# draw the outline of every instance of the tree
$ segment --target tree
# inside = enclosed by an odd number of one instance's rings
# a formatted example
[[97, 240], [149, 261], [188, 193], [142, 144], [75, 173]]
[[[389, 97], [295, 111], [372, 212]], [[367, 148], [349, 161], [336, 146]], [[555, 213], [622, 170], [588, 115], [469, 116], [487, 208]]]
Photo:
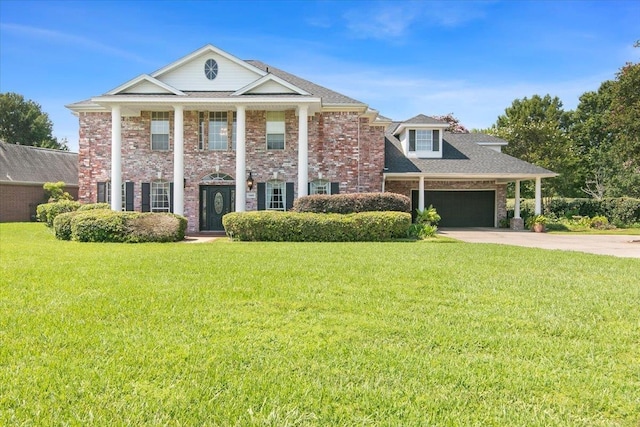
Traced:
[[581, 183], [575, 183], [575, 176], [570, 172], [574, 169], [577, 157], [567, 133], [570, 123], [570, 115], [563, 110], [562, 103], [558, 97], [552, 97], [548, 94], [543, 97], [535, 95], [530, 98], [517, 99], [513, 101], [511, 106], [505, 109], [505, 114], [498, 117], [497, 121], [487, 132], [508, 141], [509, 145], [503, 149], [504, 153], [562, 174], [557, 178], [545, 180], [544, 189], [547, 195], [558, 195], [571, 196], [578, 192]]
[[587, 92], [580, 97], [580, 103], [573, 114], [570, 135], [580, 155], [580, 166], [578, 172], [582, 177], [584, 192], [595, 197], [612, 196], [625, 196], [640, 197], [640, 64], [627, 63], [617, 74], [615, 80], [603, 82], [597, 92]]
[[23, 96], [18, 93], [0, 93], [0, 138], [8, 143], [56, 149], [67, 150], [67, 146], [58, 142], [56, 138], [52, 136], [52, 123], [47, 114], [42, 111], [40, 105], [31, 100], [25, 100]]
[[469, 133], [469, 130], [465, 126], [461, 124], [457, 118], [453, 116], [453, 113], [450, 113], [444, 116], [433, 116], [433, 118], [449, 123], [449, 127], [445, 130], [453, 133]]
[[43, 188], [45, 193], [48, 197], [48, 202], [57, 202], [63, 200], [73, 200], [73, 198], [68, 192], [64, 191], [65, 183], [61, 181], [56, 182], [48, 182], [44, 183]]
[[623, 195], [635, 197], [640, 197], [640, 63], [627, 63], [618, 73], [613, 89], [609, 118], [609, 128], [614, 136], [612, 141], [610, 153], [616, 167], [614, 183], [618, 191]]

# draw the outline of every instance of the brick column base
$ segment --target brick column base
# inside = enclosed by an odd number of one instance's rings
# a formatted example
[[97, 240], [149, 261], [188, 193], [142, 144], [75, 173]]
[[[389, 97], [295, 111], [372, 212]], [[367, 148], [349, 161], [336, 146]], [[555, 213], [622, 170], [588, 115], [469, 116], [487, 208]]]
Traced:
[[524, 230], [524, 220], [521, 218], [511, 218], [510, 221], [510, 229], [513, 230], [519, 231]]

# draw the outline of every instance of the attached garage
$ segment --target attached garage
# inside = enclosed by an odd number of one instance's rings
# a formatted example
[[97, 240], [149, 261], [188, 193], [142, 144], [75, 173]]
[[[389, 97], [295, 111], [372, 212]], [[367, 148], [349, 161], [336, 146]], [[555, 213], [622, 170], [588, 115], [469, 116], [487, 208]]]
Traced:
[[[452, 191], [426, 190], [424, 194], [425, 207], [433, 205], [442, 219], [438, 225], [442, 227], [495, 227], [496, 209], [496, 194], [495, 190], [476, 190], [478, 191], [466, 190]], [[414, 212], [419, 203], [417, 190], [412, 190], [412, 204]]]

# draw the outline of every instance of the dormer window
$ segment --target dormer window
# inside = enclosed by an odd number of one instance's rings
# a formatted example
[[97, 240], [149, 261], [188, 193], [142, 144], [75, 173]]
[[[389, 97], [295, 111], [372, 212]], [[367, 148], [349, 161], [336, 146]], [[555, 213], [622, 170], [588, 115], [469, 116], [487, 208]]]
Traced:
[[418, 130], [409, 130], [409, 152], [440, 152], [439, 130], [428, 130], [418, 129]]

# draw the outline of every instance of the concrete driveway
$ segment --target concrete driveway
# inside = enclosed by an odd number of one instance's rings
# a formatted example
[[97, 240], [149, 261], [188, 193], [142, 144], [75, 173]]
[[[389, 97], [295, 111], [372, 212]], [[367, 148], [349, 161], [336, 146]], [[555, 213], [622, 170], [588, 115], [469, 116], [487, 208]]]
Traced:
[[610, 255], [619, 257], [640, 258], [640, 236], [636, 235], [572, 235], [540, 233], [536, 233], [529, 231], [514, 231], [507, 229], [481, 228], [467, 228], [461, 229], [446, 228], [438, 230], [439, 234], [466, 242], [473, 243], [490, 243], [549, 249], [577, 251], [602, 255]]

